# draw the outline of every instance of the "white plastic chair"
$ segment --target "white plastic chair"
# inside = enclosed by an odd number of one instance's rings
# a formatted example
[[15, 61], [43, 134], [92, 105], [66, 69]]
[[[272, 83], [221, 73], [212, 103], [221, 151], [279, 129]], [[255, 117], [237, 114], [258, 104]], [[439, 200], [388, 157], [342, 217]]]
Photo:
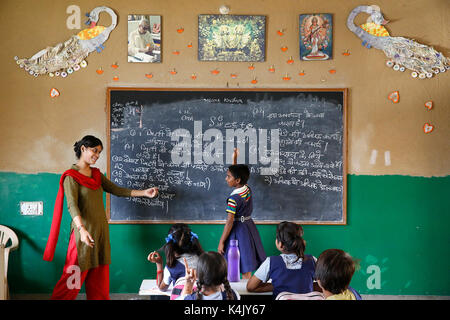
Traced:
[[276, 300], [325, 300], [324, 295], [320, 292], [314, 291], [309, 293], [301, 294], [293, 293], [284, 291], [284, 292], [279, 293], [275, 299]]
[[[8, 264], [9, 254], [11, 250], [17, 249], [19, 245], [19, 241], [17, 236], [14, 231], [7, 227], [0, 224], [0, 300], [5, 300], [9, 298], [8, 284], [7, 280]], [[9, 246], [7, 247], [9, 240], [11, 240]]]

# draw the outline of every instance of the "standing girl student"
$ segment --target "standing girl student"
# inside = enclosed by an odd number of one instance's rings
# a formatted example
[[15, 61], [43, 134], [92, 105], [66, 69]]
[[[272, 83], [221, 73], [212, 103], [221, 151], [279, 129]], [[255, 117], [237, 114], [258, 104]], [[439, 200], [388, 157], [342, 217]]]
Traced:
[[248, 166], [241, 164], [237, 164], [238, 151], [235, 147], [233, 155], [233, 164], [228, 169], [226, 179], [228, 186], [234, 188], [234, 190], [227, 199], [227, 207], [226, 211], [228, 215], [218, 247], [218, 252], [222, 254], [227, 258], [227, 254], [230, 247], [230, 240], [238, 240], [238, 245], [240, 253], [240, 271], [242, 274], [242, 278], [247, 279], [251, 278], [251, 272], [257, 269], [260, 264], [267, 258], [262, 244], [261, 239], [255, 224], [251, 218], [253, 207], [252, 191], [247, 184], [250, 174]]
[[[153, 198], [157, 196], [158, 188], [151, 188], [144, 190], [132, 190], [117, 186], [102, 174], [98, 168], [92, 167], [98, 159], [103, 149], [102, 143], [98, 138], [89, 135], [84, 137], [74, 145], [75, 154], [78, 160], [74, 165], [61, 176], [58, 194], [56, 200], [50, 233], [44, 255], [44, 260], [49, 261], [53, 259], [58, 237], [63, 209], [64, 193], [72, 220], [70, 238], [63, 274], [55, 287], [51, 298], [67, 300], [76, 298], [84, 281], [88, 300], [95, 299], [109, 300], [109, 265], [111, 261], [111, 254], [108, 223], [103, 202], [103, 190], [117, 196], [128, 197], [142, 196]], [[78, 279], [73, 280], [75, 275], [79, 275]]]
[[[176, 300], [240, 300], [240, 295], [233, 289], [231, 287], [227, 278], [227, 263], [224, 257], [216, 252], [210, 251], [202, 254], [199, 258], [197, 268], [190, 268], [189, 264], [185, 261], [186, 271], [186, 283], [181, 293], [181, 296]], [[193, 294], [193, 285], [197, 279], [197, 290]]]
[[156, 263], [157, 269], [157, 284], [160, 290], [165, 291], [171, 283], [175, 284], [178, 279], [185, 276], [185, 261], [195, 268], [197, 265], [198, 257], [204, 252], [199, 242], [197, 234], [193, 233], [187, 224], [181, 223], [177, 223], [170, 227], [164, 248], [166, 259], [166, 266], [163, 268], [163, 260], [156, 250], [149, 254], [147, 259], [152, 263]]
[[[313, 283], [315, 276], [315, 270], [316, 260], [314, 256], [304, 254], [305, 248], [305, 242], [302, 237], [303, 231], [301, 227], [291, 222], [284, 221], [277, 226], [276, 235], [276, 246], [282, 255], [268, 257], [258, 269], [247, 283], [247, 290], [250, 292], [264, 292], [273, 291], [273, 298], [276, 298], [279, 293], [285, 291], [292, 293], [308, 293], [313, 291]], [[268, 279], [272, 279], [272, 283], [267, 283]]]

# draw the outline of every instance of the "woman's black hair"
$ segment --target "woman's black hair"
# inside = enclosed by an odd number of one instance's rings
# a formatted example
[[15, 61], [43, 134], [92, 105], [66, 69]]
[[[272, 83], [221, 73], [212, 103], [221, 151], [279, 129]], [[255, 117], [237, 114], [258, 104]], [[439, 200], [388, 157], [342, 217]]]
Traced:
[[285, 253], [295, 253], [298, 257], [296, 261], [301, 258], [304, 259], [305, 243], [302, 236], [303, 234], [303, 229], [301, 226], [291, 222], [283, 221], [277, 226], [276, 233], [276, 238], [283, 246]]
[[236, 179], [240, 178], [240, 183], [241, 185], [245, 185], [247, 182], [250, 176], [250, 171], [248, 166], [243, 164], [235, 164], [237, 165], [232, 165], [228, 167], [228, 169], [233, 177]]
[[169, 228], [168, 236], [166, 239], [166, 243], [164, 246], [164, 250], [166, 258], [166, 263], [168, 267], [174, 267], [178, 256], [187, 253], [194, 254], [200, 256], [204, 251], [201, 246], [197, 235], [193, 233], [187, 224], [181, 223], [176, 223]]
[[80, 158], [81, 154], [81, 147], [83, 146], [92, 148], [100, 145], [103, 150], [103, 145], [100, 139], [97, 138], [91, 135], [86, 135], [79, 141], [75, 142], [74, 147], [75, 154], [78, 160]]
[[202, 291], [203, 286], [210, 287], [218, 286], [223, 284], [225, 289], [227, 300], [233, 300], [234, 296], [231, 287], [227, 278], [228, 271], [227, 262], [224, 257], [224, 256], [214, 251], [209, 251], [202, 254], [199, 258], [197, 264], [197, 300], [201, 300], [202, 298], [201, 289]]
[[352, 258], [348, 253], [340, 249], [327, 249], [321, 253], [316, 263], [315, 274], [317, 280], [320, 280], [320, 286], [326, 290], [334, 294], [339, 294], [348, 288], [355, 270], [357, 261]]

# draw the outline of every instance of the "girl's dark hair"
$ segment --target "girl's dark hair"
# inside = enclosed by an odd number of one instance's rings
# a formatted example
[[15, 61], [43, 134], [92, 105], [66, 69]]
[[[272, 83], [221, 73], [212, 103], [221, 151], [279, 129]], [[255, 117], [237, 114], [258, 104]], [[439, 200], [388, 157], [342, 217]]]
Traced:
[[315, 275], [317, 280], [320, 280], [320, 285], [326, 290], [334, 294], [339, 294], [348, 288], [353, 275], [355, 271], [355, 260], [347, 253], [339, 249], [329, 249], [322, 252], [318, 259], [316, 264]]
[[236, 179], [240, 178], [240, 183], [241, 185], [245, 185], [247, 182], [250, 176], [250, 171], [248, 166], [243, 164], [235, 164], [237, 165], [232, 165], [228, 167], [228, 169], [233, 177]]
[[303, 259], [304, 257], [305, 246], [305, 242], [302, 237], [303, 233], [303, 229], [301, 226], [291, 222], [283, 221], [277, 226], [276, 233], [276, 238], [283, 246], [285, 253], [295, 253], [298, 257], [296, 261], [301, 258]]
[[166, 245], [165, 243], [164, 248], [166, 259], [166, 263], [168, 267], [174, 267], [176, 262], [177, 256], [187, 253], [194, 254], [200, 256], [204, 251], [201, 246], [196, 234], [192, 232], [188, 225], [183, 223], [178, 223], [171, 226], [168, 233], [168, 237], [166, 239]]
[[229, 283], [227, 276], [228, 270], [227, 263], [223, 255], [213, 251], [209, 251], [202, 254], [199, 258], [197, 265], [197, 278], [198, 276], [197, 285], [197, 301], [202, 299], [201, 289], [202, 291], [203, 286], [209, 287], [218, 286], [223, 284], [225, 289], [227, 300], [233, 300], [234, 298], [233, 292]]
[[75, 154], [78, 160], [80, 158], [81, 154], [81, 146], [90, 147], [92, 148], [100, 145], [103, 150], [103, 145], [100, 139], [97, 138], [91, 135], [86, 135], [79, 141], [75, 142], [74, 147]]

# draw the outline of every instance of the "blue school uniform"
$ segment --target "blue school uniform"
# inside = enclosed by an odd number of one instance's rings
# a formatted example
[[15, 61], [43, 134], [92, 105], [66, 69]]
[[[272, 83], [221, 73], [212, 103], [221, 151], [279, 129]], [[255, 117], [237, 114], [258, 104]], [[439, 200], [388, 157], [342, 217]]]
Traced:
[[174, 267], [170, 267], [166, 266], [166, 267], [170, 274], [169, 281], [169, 286], [172, 282], [175, 286], [175, 282], [180, 278], [185, 276], [185, 265], [181, 263], [178, 261], [176, 261]]
[[[180, 278], [185, 276], [185, 266], [183, 262], [181, 261], [187, 260], [188, 264], [190, 267], [195, 269], [197, 266], [198, 256], [197, 256], [193, 254], [182, 254], [175, 262], [174, 266], [172, 267], [165, 266], [164, 275], [164, 280], [163, 280], [166, 285], [170, 285], [172, 282], [175, 286], [176, 281]], [[167, 275], [166, 271], [167, 269], [168, 273]]]
[[252, 194], [251, 189], [246, 185], [240, 188], [236, 188], [227, 199], [227, 207], [226, 212], [235, 216], [235, 218], [232, 229], [224, 244], [225, 258], [227, 259], [230, 241], [231, 240], [238, 240], [238, 245], [240, 253], [240, 272], [243, 273], [250, 272], [256, 270], [262, 262], [267, 258], [262, 244], [260, 236], [255, 224], [251, 218], [252, 210], [253, 212]]
[[315, 277], [315, 267], [316, 263], [312, 255], [305, 255], [301, 261], [300, 265], [300, 268], [288, 269], [282, 255], [278, 256], [270, 256], [270, 267], [268, 275], [268, 278], [272, 279], [273, 291], [273, 296], [274, 298], [280, 293], [284, 291], [303, 294], [304, 293], [308, 293], [313, 291], [313, 281]]

